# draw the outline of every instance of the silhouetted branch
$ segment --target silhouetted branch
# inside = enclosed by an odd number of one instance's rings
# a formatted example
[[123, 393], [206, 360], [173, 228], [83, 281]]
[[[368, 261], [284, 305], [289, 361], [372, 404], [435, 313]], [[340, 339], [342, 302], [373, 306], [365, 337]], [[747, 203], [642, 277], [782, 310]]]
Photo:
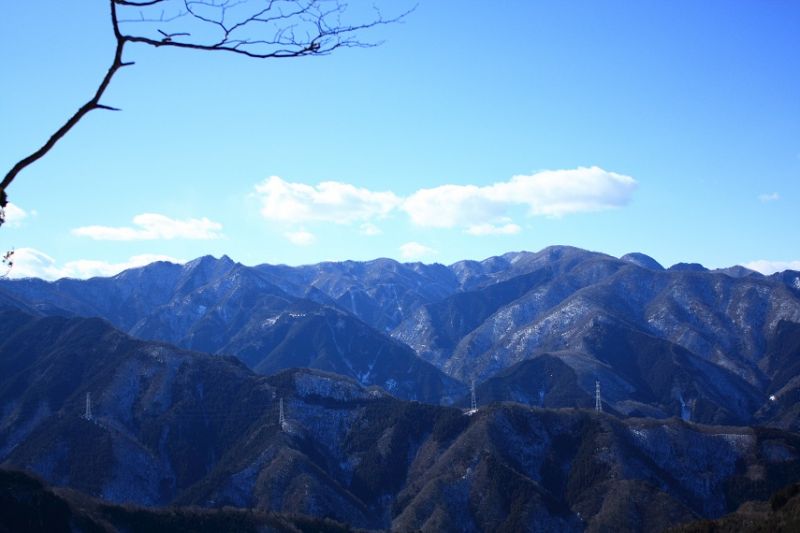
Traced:
[[130, 6], [145, 7], [150, 6], [161, 3], [168, 0], [154, 0], [139, 2], [132, 1], [126, 0], [119, 0], [115, 3], [122, 6]]
[[[145, 11], [139, 9], [139, 18], [120, 21], [124, 26], [136, 24], [146, 27], [135, 33], [125, 33], [124, 40], [159, 47], [167, 46], [208, 51], [223, 51], [255, 58], [291, 58], [312, 55], [324, 55], [343, 47], [370, 47], [376, 44], [358, 40], [356, 35], [360, 32], [382, 25], [398, 22], [409, 14], [413, 9], [385, 19], [377, 9], [367, 22], [348, 24], [341, 22], [348, 5], [335, 0], [173, 0], [160, 7], [157, 16], [147, 16]], [[180, 23], [182, 31], [171, 31], [166, 27]]]
[[6, 271], [0, 274], [0, 279], [7, 277], [13, 267], [13, 261], [14, 249], [7, 251], [0, 258], [0, 264], [2, 264]]
[[[369, 47], [377, 44], [358, 40], [357, 33], [382, 25], [398, 22], [408, 15], [414, 8], [387, 19], [376, 8], [374, 16], [365, 22], [345, 24], [342, 19], [348, 9], [347, 4], [333, 0], [109, 0], [111, 22], [116, 42], [113, 60], [92, 98], [83, 105], [37, 150], [15, 164], [0, 183], [0, 226], [4, 221], [4, 209], [7, 204], [7, 188], [21, 171], [44, 156], [89, 112], [96, 109], [118, 111], [119, 109], [99, 102], [118, 69], [134, 64], [122, 60], [126, 43], [136, 43], [157, 47], [170, 47], [206, 51], [219, 51], [261, 59], [302, 57], [312, 55], [325, 55], [343, 47]], [[138, 10], [139, 18], [133, 19], [119, 17], [122, 11]], [[179, 23], [184, 27], [171, 28]]]
[[[117, 37], [114, 58], [106, 74], [100, 83], [93, 97], [83, 105], [48, 139], [46, 143], [33, 153], [16, 163], [6, 175], [0, 185], [0, 210], [4, 210], [7, 204], [7, 198], [6, 189], [23, 169], [37, 161], [50, 151], [56, 143], [78, 123], [86, 114], [95, 109], [110, 109], [99, 102], [117, 70], [124, 66], [122, 55], [125, 43], [119, 34], [116, 24], [116, 0], [110, 0], [112, 19]], [[0, 223], [4, 222], [4, 211], [0, 216]]]

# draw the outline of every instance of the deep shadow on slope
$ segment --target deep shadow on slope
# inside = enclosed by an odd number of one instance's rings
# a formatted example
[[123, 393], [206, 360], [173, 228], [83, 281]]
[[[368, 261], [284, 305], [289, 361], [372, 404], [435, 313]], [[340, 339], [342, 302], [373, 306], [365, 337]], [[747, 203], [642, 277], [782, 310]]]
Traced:
[[735, 512], [715, 520], [704, 520], [690, 523], [670, 529], [668, 533], [794, 533], [800, 530], [800, 484], [796, 483], [784, 488], [773, 495], [769, 501], [751, 501], [744, 504]]
[[352, 531], [350, 528], [327, 519], [266, 513], [250, 509], [157, 508], [111, 505], [71, 490], [50, 488], [41, 480], [24, 472], [0, 469], [0, 533], [55, 533], [81, 531], [88, 533], [104, 533], [118, 531], [133, 531], [189, 533], [216, 533], [221, 531], [254, 532], [269, 531], [298, 533], [327, 532], [331, 533]]

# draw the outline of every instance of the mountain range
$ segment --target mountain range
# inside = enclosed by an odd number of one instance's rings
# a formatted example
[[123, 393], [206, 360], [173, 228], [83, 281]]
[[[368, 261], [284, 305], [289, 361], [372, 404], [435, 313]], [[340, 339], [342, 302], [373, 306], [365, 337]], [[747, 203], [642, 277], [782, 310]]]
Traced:
[[[777, 338], [800, 321], [800, 273], [788, 271], [767, 277], [741, 267], [711, 271], [699, 265], [679, 264], [666, 269], [644, 254], [628, 254], [620, 258], [568, 247], [549, 247], [537, 253], [517, 252], [480, 261], [462, 261], [449, 266], [398, 263], [387, 258], [361, 263], [351, 261], [295, 267], [268, 265], [246, 267], [229, 259], [206, 256], [183, 265], [158, 262], [108, 278], [46, 282], [37, 279], [0, 281], [0, 304], [39, 315], [98, 316], [136, 338], [168, 342], [185, 349], [236, 356], [255, 371], [266, 374], [292, 367], [311, 367], [348, 376], [365, 385], [376, 385], [401, 398], [447, 404], [462, 401], [472, 380], [483, 381], [520, 363], [544, 355], [557, 358], [575, 374], [574, 386], [592, 396], [595, 378], [602, 382], [604, 400], [622, 415], [678, 416], [703, 422], [743, 424], [774, 419], [790, 429], [796, 417], [780, 418], [797, 386], [776, 362], [794, 353]], [[532, 383], [528, 394], [535, 404], [540, 392]]]
[[[229, 506], [329, 518], [356, 527], [400, 530], [506, 531], [657, 530], [694, 519], [719, 517], [751, 499], [763, 499], [800, 476], [800, 273], [789, 271], [767, 277], [741, 267], [713, 270], [686, 262], [666, 269], [645, 254], [632, 253], [619, 258], [569, 247], [551, 247], [536, 253], [522, 252], [446, 266], [378, 260], [301, 266], [261, 265], [253, 267], [207, 256], [182, 265], [159, 262], [108, 278], [0, 281], [0, 462], [36, 473], [48, 482], [119, 504]], [[600, 382], [602, 413], [593, 412], [596, 383]], [[469, 412], [471, 384], [479, 410]]]

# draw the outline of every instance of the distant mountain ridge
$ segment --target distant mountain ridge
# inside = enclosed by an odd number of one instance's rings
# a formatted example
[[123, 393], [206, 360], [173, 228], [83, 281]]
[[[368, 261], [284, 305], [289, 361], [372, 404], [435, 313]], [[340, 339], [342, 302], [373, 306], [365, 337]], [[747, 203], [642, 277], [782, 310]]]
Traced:
[[[319, 302], [290, 295], [257, 269], [243, 266], [224, 256], [219, 260], [206, 256], [182, 265], [161, 262], [123, 272], [111, 278], [94, 278], [83, 281], [67, 279], [49, 283], [38, 280], [13, 281], [0, 287], [0, 305], [50, 315], [102, 317], [124, 331], [142, 339], [165, 341], [188, 349], [212, 353], [237, 355], [252, 367], [269, 373], [285, 368], [310, 366], [343, 374], [361, 380], [365, 385], [377, 384], [404, 398], [447, 403], [465, 391], [464, 386], [421, 359], [410, 349], [378, 332], [355, 316]], [[343, 351], [346, 345], [334, 331], [345, 326], [347, 335], [360, 347], [357, 351]], [[286, 345], [293, 338], [297, 345]]]
[[[243, 266], [227, 258], [202, 257], [184, 265], [156, 263], [108, 278], [46, 282], [39, 280], [0, 280], [0, 305], [35, 313], [102, 317], [137, 338], [170, 342], [187, 349], [235, 356], [264, 374], [291, 367], [312, 367], [347, 375], [366, 385], [377, 385], [402, 398], [447, 404], [465, 396], [468, 382], [502, 375], [519, 363], [547, 354], [560, 360], [576, 375], [570, 399], [558, 392], [566, 407], [593, 393], [595, 378], [602, 380], [605, 402], [618, 413], [675, 416], [710, 423], [748, 424], [758, 421], [796, 428], [797, 422], [785, 400], [793, 386], [773, 388], [776, 377], [789, 384], [770, 361], [792, 357], [791, 343], [775, 344], [780, 324], [800, 324], [800, 273], [789, 271], [767, 277], [740, 267], [716, 270], [681, 263], [666, 269], [648, 256], [636, 252], [616, 257], [565, 246], [553, 246], [537, 252], [512, 252], [480, 261], [462, 261], [446, 266], [388, 260], [331, 262], [297, 267], [278, 265]], [[535, 406], [539, 390], [524, 393]], [[657, 366], [661, 382], [655, 383], [651, 374]]]

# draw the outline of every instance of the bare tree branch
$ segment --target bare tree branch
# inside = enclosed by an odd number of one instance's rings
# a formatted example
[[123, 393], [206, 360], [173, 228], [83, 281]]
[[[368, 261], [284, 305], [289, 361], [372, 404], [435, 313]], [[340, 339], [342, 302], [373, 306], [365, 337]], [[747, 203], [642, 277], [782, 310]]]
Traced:
[[[181, 0], [181, 6], [173, 7], [174, 12], [168, 15], [162, 10], [155, 16], [146, 17], [140, 9], [140, 19], [125, 19], [124, 24], [155, 25], [159, 22], [168, 25], [176, 20], [198, 31], [170, 32], [161, 27], [125, 34], [124, 40], [160, 47], [166, 46], [207, 51], [223, 51], [255, 58], [292, 58], [310, 55], [325, 55], [342, 47], [370, 47], [376, 44], [359, 40], [355, 37], [359, 32], [382, 25], [396, 23], [408, 15], [413, 9], [385, 19], [377, 9], [374, 16], [365, 22], [344, 24], [341, 19], [348, 5], [335, 0]], [[243, 14], [242, 7], [250, 8]]]
[[168, 0], [153, 0], [140, 2], [136, 2], [127, 0], [119, 0], [115, 3], [122, 6], [132, 6], [145, 7], [150, 6], [161, 3]]
[[[118, 70], [134, 63], [122, 61], [126, 43], [138, 43], [158, 48], [170, 47], [206, 51], [219, 51], [261, 59], [276, 58], [291, 58], [315, 55], [325, 55], [343, 47], [369, 47], [377, 44], [358, 40], [357, 33], [374, 27], [399, 22], [417, 7], [385, 19], [376, 8], [375, 16], [365, 22], [345, 24], [341, 21], [348, 5], [337, 0], [109, 0], [110, 17], [116, 43], [113, 60], [92, 98], [84, 104], [37, 150], [14, 165], [0, 183], [0, 225], [4, 223], [7, 200], [6, 190], [20, 172], [43, 157], [89, 112], [96, 109], [119, 111], [117, 108], [101, 103], [101, 98]], [[139, 18], [120, 18], [120, 12], [138, 11]], [[178, 28], [171, 28], [176, 24], [183, 24]]]
[[[7, 198], [6, 189], [23, 169], [37, 161], [50, 151], [60, 139], [70, 131], [86, 114], [95, 109], [109, 109], [109, 107], [100, 104], [100, 100], [118, 69], [126, 65], [122, 60], [122, 55], [125, 42], [119, 33], [116, 23], [116, 0], [110, 0], [112, 18], [116, 37], [116, 47], [112, 63], [99, 85], [93, 97], [83, 105], [48, 139], [46, 143], [33, 153], [16, 163], [6, 175], [0, 184], [0, 209], [4, 210], [7, 204]], [[4, 211], [0, 216], [0, 223], [4, 222]]]
[[0, 279], [6, 278], [10, 273], [14, 263], [13, 261], [14, 249], [7, 251], [0, 257], [0, 264], [2, 264], [6, 271], [0, 274]]

